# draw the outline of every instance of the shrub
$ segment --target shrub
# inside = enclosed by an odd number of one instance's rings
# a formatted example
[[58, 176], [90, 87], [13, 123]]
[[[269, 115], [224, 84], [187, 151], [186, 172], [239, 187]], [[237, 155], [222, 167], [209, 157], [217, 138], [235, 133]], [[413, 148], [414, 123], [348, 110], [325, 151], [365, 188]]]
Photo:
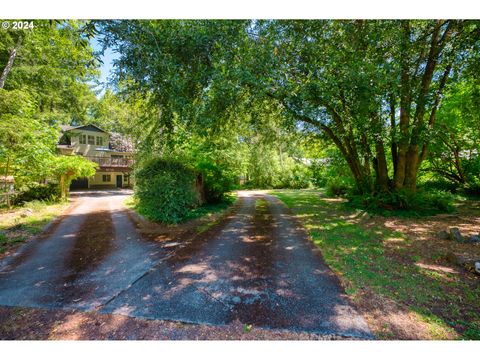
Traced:
[[206, 202], [211, 203], [219, 203], [224, 201], [226, 193], [234, 188], [236, 184], [237, 178], [234, 173], [230, 171], [227, 167], [223, 167], [211, 162], [202, 162], [197, 165], [197, 169], [203, 174], [205, 198]]
[[280, 180], [279, 185], [275, 186], [278, 188], [303, 189], [308, 188], [312, 186], [312, 177], [311, 170], [306, 166], [302, 164], [294, 163], [287, 170], [280, 174]]
[[46, 184], [35, 184], [31, 185], [27, 188], [14, 197], [14, 204], [20, 205], [31, 201], [38, 200], [52, 202], [58, 201], [60, 198], [60, 191], [57, 183], [50, 183]]
[[419, 185], [419, 188], [426, 191], [447, 191], [452, 193], [456, 193], [458, 189], [459, 185], [456, 183], [447, 180], [442, 178], [436, 178], [438, 179], [433, 179], [425, 181]]
[[472, 175], [468, 177], [467, 183], [463, 186], [463, 190], [465, 194], [476, 196], [480, 196], [480, 176], [476, 175]]
[[363, 208], [375, 213], [386, 215], [390, 215], [394, 212], [398, 212], [405, 215], [432, 215], [438, 213], [450, 212], [454, 210], [453, 204], [454, 198], [450, 192], [430, 190], [432, 191], [421, 191], [414, 193], [405, 191], [385, 192], [373, 194], [355, 195], [349, 195], [349, 206], [357, 208]]
[[332, 179], [328, 179], [328, 180], [326, 184], [326, 189], [327, 195], [332, 196], [343, 196], [347, 194], [347, 193], [351, 188], [351, 187], [350, 183], [346, 180], [342, 178]]
[[137, 208], [140, 213], [151, 220], [158, 221], [165, 223], [176, 223], [185, 218], [190, 210], [200, 205], [199, 195], [195, 188], [196, 175], [195, 171], [178, 162], [164, 160], [156, 158], [145, 163], [145, 165], [136, 171], [136, 197], [138, 201]]

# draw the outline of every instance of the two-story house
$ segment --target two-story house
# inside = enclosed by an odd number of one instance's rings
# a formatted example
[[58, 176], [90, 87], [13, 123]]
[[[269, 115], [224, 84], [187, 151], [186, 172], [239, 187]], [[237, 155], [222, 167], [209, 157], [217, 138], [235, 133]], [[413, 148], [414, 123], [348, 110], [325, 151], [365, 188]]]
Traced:
[[80, 189], [110, 187], [118, 187], [116, 188], [130, 187], [132, 183], [130, 175], [132, 171], [133, 161], [133, 147], [131, 142], [123, 136], [117, 133], [110, 133], [105, 131], [94, 125], [71, 126], [61, 125], [62, 134], [56, 149], [63, 155], [79, 155], [99, 164], [96, 174], [90, 178], [83, 178], [72, 181], [71, 189]]

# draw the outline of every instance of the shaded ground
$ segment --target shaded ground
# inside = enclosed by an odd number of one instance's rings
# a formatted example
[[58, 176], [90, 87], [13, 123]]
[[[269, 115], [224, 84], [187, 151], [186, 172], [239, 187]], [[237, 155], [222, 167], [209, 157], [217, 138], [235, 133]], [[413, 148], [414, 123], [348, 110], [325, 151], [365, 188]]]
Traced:
[[348, 293], [377, 336], [388, 339], [440, 339], [463, 338], [480, 339], [480, 296], [479, 277], [447, 261], [447, 254], [451, 252], [471, 258], [479, 256], [480, 246], [438, 239], [437, 232], [456, 225], [466, 235], [480, 232], [480, 214], [478, 202], [469, 201], [462, 205], [455, 214], [424, 217], [415, 219], [375, 216], [371, 217], [362, 212], [355, 212], [342, 206], [343, 199], [326, 197], [321, 191], [314, 190], [304, 191], [286, 190], [274, 192], [291, 207], [307, 228], [312, 238], [322, 251], [326, 261], [340, 277]]
[[100, 314], [96, 312], [83, 312], [74, 310], [18, 308], [0, 307], [0, 340], [144, 340], [340, 340], [348, 338], [333, 334], [325, 335], [302, 332], [297, 332], [263, 329], [254, 327], [248, 328], [243, 324], [237, 322], [224, 326], [217, 326], [199, 325], [160, 320], [150, 320], [119, 315], [105, 314]]
[[[324, 263], [318, 249], [311, 244], [302, 228], [276, 198], [256, 192], [241, 192], [236, 210], [195, 236], [188, 230], [179, 238], [163, 238], [159, 241], [143, 240], [122, 204], [128, 194], [119, 192], [96, 193], [79, 194], [75, 206], [65, 218], [44, 237], [23, 247], [16, 256], [5, 259], [0, 272], [0, 305], [88, 310], [96, 313], [71, 315], [90, 325], [89, 318], [108, 316], [110, 320], [139, 325], [129, 318], [98, 313], [206, 324], [221, 325], [228, 337], [227, 328], [247, 326], [293, 331], [361, 337], [371, 337], [366, 324], [349, 303], [336, 278]], [[60, 316], [63, 324], [70, 322], [61, 313], [39, 311], [28, 315], [44, 318]], [[15, 325], [12, 336], [8, 326], [1, 326], [0, 333], [6, 337], [25, 336]], [[11, 324], [10, 317], [15, 315], [15, 309], [2, 309], [6, 323]], [[88, 330], [80, 338], [89, 338]], [[128, 330], [124, 330], [124, 336], [128, 338]], [[133, 335], [136, 339], [147, 335]]]

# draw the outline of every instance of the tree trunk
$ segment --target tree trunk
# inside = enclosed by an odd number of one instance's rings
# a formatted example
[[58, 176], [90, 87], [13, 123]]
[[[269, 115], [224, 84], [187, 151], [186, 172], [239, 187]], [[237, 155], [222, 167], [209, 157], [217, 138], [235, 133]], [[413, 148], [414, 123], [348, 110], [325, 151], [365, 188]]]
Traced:
[[4, 89], [5, 82], [13, 66], [14, 61], [17, 55], [17, 53], [22, 41], [22, 37], [20, 35], [15, 46], [10, 53], [7, 63], [0, 77], [0, 89]]
[[410, 28], [409, 21], [405, 21], [402, 23], [403, 29], [401, 70], [400, 99], [400, 136], [398, 148], [396, 170], [394, 178], [394, 189], [398, 190], [403, 187], [406, 173], [405, 172], [409, 139], [409, 133], [408, 129], [410, 121], [411, 93], [410, 84], [409, 62], [408, 55], [408, 48], [410, 40]]
[[406, 159], [405, 170], [405, 175], [404, 186], [408, 191], [415, 192], [416, 190], [416, 185], [418, 169], [417, 165], [419, 160], [419, 146], [416, 144], [412, 144], [409, 148]]
[[65, 179], [65, 175], [62, 174], [60, 177], [59, 186], [60, 186], [61, 198], [62, 200], [66, 200], [67, 195], [66, 197]]
[[393, 94], [392, 93], [390, 100], [390, 127], [391, 147], [391, 151], [393, 167], [394, 177], [395, 177], [397, 166], [398, 152], [397, 154], [398, 146], [396, 140], [396, 133], [395, 112], [395, 98]]
[[388, 168], [385, 153], [384, 143], [380, 140], [376, 142], [376, 183], [377, 187], [380, 191], [385, 192], [389, 190]]

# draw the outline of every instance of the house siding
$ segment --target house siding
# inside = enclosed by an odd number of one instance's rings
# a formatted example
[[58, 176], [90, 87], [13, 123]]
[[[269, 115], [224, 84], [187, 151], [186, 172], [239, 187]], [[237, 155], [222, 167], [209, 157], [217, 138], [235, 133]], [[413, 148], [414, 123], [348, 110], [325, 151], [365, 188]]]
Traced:
[[[64, 130], [70, 134], [70, 141], [65, 143], [61, 142], [58, 146], [59, 153], [66, 155], [80, 155], [86, 157], [100, 165], [96, 173], [93, 177], [88, 178], [88, 188], [111, 188], [116, 187], [117, 174], [122, 176], [122, 187], [128, 187], [133, 185], [133, 179], [130, 178], [131, 169], [131, 165], [130, 161], [124, 162], [111, 161], [112, 155], [117, 158], [133, 159], [133, 154], [129, 152], [116, 151], [109, 148], [110, 138], [109, 134], [91, 125], [87, 125], [82, 127]], [[103, 181], [104, 174], [110, 176], [109, 181]], [[88, 143], [88, 136], [93, 137], [93, 144]], [[80, 141], [83, 134], [85, 137], [85, 145]], [[97, 138], [101, 138], [101, 144], [97, 145]], [[129, 176], [126, 182], [125, 175]]]

